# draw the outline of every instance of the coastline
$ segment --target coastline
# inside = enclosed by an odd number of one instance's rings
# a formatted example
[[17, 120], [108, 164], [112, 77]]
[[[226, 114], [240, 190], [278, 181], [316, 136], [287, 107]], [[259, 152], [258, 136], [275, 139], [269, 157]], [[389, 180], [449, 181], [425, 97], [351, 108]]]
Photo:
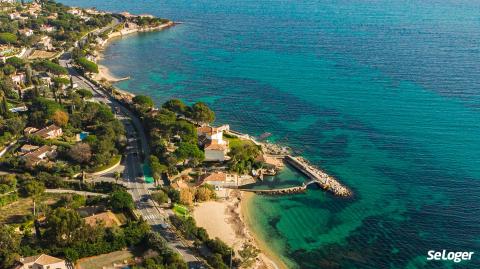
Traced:
[[247, 222], [248, 203], [253, 194], [236, 191], [226, 190], [228, 192], [227, 199], [223, 199], [215, 201], [204, 202], [196, 205], [192, 215], [197, 223], [198, 226], [206, 229], [211, 238], [217, 237], [226, 243], [236, 251], [238, 256], [238, 251], [241, 250], [244, 244], [249, 244], [254, 246], [260, 251], [254, 264], [251, 268], [262, 269], [284, 269], [288, 268], [283, 262], [273, 251], [269, 250], [263, 242], [259, 241], [257, 237], [250, 228]]
[[104, 80], [109, 83], [114, 83], [130, 79], [130, 77], [126, 77], [122, 78], [117, 76], [112, 73], [108, 67], [98, 62], [104, 59], [104, 51], [111, 41], [118, 38], [137, 33], [160, 31], [165, 30], [179, 23], [173, 21], [169, 21], [158, 26], [150, 27], [140, 27], [129, 29], [124, 29], [110, 33], [107, 38], [95, 51], [96, 55], [95, 61], [98, 65], [99, 73], [94, 75], [94, 79], [98, 81]]
[[254, 233], [250, 223], [252, 223], [250, 213], [250, 209], [251, 203], [253, 198], [256, 194], [248, 192], [242, 192], [242, 196], [240, 208], [241, 213], [240, 216], [242, 222], [245, 226], [246, 230], [250, 237], [254, 242], [256, 247], [261, 251], [260, 255], [265, 257], [272, 267], [267, 268], [284, 269], [290, 268], [287, 265], [275, 251], [268, 247], [268, 244], [259, 238], [259, 236]]

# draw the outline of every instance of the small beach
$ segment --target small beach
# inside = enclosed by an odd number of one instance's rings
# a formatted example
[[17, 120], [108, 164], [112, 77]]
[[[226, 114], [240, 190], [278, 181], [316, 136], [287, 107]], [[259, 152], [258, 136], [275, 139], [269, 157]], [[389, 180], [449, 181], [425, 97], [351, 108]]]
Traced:
[[206, 229], [211, 238], [219, 238], [237, 251], [242, 249], [243, 244], [248, 243], [253, 245], [258, 248], [261, 252], [257, 257], [257, 261], [253, 268], [264, 269], [283, 269], [288, 267], [259, 241], [253, 234], [247, 225], [248, 215], [248, 207], [249, 201], [254, 194], [248, 193], [244, 193], [237, 191], [229, 191], [227, 200], [210, 201], [198, 204], [194, 209], [193, 216], [198, 226]]

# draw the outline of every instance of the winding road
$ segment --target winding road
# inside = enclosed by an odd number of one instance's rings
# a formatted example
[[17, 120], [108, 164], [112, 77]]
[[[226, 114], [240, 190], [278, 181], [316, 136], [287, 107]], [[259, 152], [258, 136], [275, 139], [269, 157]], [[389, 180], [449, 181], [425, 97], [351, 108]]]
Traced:
[[70, 66], [71, 58], [70, 52], [65, 52], [59, 59], [60, 65], [67, 68], [70, 75], [78, 87], [91, 90], [95, 101], [109, 105], [116, 114], [116, 117], [124, 124], [128, 140], [127, 151], [124, 157], [123, 185], [127, 186], [128, 191], [132, 196], [138, 213], [151, 225], [153, 229], [161, 234], [166, 239], [169, 246], [180, 254], [191, 269], [205, 268], [204, 264], [201, 259], [197, 257], [190, 247], [170, 228], [168, 220], [169, 212], [156, 206], [151, 197], [151, 189], [154, 189], [153, 184], [145, 183], [143, 173], [141, 156], [149, 156], [150, 152], [146, 135], [142, 123], [133, 113], [77, 72], [74, 68]]

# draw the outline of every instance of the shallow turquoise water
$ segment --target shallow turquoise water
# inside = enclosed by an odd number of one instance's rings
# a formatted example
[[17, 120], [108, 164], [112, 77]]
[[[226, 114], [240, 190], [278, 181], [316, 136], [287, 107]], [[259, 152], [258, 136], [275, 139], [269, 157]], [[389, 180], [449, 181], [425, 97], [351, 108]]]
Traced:
[[[69, 0], [65, 3], [118, 11], [125, 10], [138, 13], [149, 13], [186, 22], [163, 32], [135, 35], [112, 43], [106, 51], [105, 63], [115, 75], [133, 78], [117, 85], [132, 92], [151, 95], [160, 103], [174, 96], [190, 102], [204, 100], [216, 110], [219, 123], [229, 123], [235, 129], [257, 135], [270, 131], [274, 140], [288, 145], [350, 186], [355, 193], [352, 199], [339, 199], [314, 188], [305, 194], [277, 197], [256, 196], [253, 201], [253, 214], [257, 221], [254, 230], [289, 262], [290, 267], [303, 268], [480, 268], [480, 258], [457, 264], [426, 261], [427, 250], [474, 251], [480, 249], [480, 157], [480, 126], [479, 101], [480, 77], [480, 4], [476, 1], [213, 1], [127, 1]], [[265, 184], [290, 185], [298, 176], [286, 174]]]

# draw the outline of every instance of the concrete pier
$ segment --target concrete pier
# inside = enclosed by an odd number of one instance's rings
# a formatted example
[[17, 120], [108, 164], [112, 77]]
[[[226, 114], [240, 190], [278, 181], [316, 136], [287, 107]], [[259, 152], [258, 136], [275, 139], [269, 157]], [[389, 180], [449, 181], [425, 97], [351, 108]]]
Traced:
[[285, 161], [300, 171], [312, 180], [305, 184], [304, 183], [305, 187], [311, 184], [316, 184], [325, 190], [329, 191], [335, 195], [346, 197], [351, 196], [352, 192], [348, 188], [344, 186], [334, 178], [323, 171], [311, 165], [308, 161], [301, 157], [296, 157], [289, 155], [285, 157]]

